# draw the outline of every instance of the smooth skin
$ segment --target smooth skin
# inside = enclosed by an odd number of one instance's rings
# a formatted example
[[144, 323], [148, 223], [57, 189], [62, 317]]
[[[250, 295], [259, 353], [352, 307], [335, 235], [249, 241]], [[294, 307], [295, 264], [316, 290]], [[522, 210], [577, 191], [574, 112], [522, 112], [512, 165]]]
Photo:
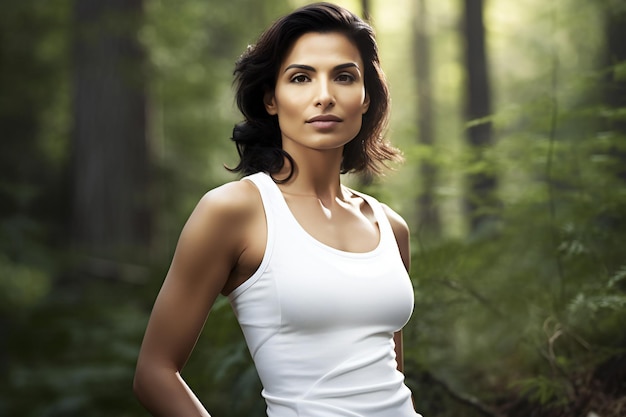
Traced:
[[[361, 127], [361, 120], [369, 105], [362, 74], [363, 65], [357, 47], [340, 33], [307, 33], [298, 39], [286, 56], [279, 72], [275, 90], [265, 96], [265, 106], [268, 113], [278, 116], [282, 134], [283, 147], [294, 159], [294, 174], [289, 181], [279, 186], [294, 216], [306, 231], [322, 243], [340, 250], [352, 252], [367, 252], [376, 247], [380, 238], [378, 226], [370, 206], [340, 183], [340, 170], [343, 146], [357, 135]], [[249, 278], [259, 266], [263, 257], [267, 238], [265, 214], [258, 190], [250, 181], [235, 181], [211, 190], [201, 199], [182, 230], [171, 265], [153, 308], [139, 355], [134, 382], [134, 389], [139, 401], [156, 417], [206, 417], [210, 415], [182, 378], [180, 374], [192, 351], [218, 294], [227, 295]], [[387, 206], [383, 206], [392, 226], [405, 267], [409, 269], [410, 256], [408, 227], [404, 220]], [[394, 334], [398, 367], [402, 371], [402, 333]], [[287, 170], [275, 177], [287, 176]]]

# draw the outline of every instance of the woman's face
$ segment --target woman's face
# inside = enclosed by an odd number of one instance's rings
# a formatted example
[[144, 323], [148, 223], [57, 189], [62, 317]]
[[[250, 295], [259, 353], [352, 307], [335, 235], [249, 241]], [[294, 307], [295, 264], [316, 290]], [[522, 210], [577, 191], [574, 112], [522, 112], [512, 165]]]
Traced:
[[299, 148], [308, 148], [320, 150], [341, 148], [359, 133], [362, 123], [362, 115], [368, 110], [369, 100], [365, 92], [363, 63], [357, 47], [342, 33], [312, 33], [303, 34], [294, 44], [287, 54], [279, 70], [275, 90], [267, 94], [264, 101], [267, 112], [272, 115], [277, 115], [282, 135], [283, 148], [291, 154]]

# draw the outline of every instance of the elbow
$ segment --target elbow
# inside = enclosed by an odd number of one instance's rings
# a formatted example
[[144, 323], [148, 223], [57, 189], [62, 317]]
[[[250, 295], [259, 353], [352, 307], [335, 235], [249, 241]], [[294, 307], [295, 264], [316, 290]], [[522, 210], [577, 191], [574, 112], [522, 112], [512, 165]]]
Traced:
[[132, 386], [133, 392], [136, 398], [142, 403], [144, 402], [143, 399], [145, 398], [147, 390], [149, 389], [149, 381], [152, 379], [147, 375], [148, 371], [145, 367], [138, 365], [135, 371]]
[[163, 393], [172, 388], [172, 376], [176, 375], [168, 368], [161, 367], [157, 362], [145, 360], [139, 360], [135, 372], [132, 383], [132, 389], [134, 394], [137, 399], [144, 407], [148, 408], [162, 397]]
[[132, 386], [133, 392], [136, 397], [139, 397], [142, 388], [140, 375], [139, 375], [137, 371], [136, 370], [133, 380]]
[[140, 399], [143, 387], [142, 378], [138, 369], [135, 372], [132, 385], [133, 392], [136, 398]]

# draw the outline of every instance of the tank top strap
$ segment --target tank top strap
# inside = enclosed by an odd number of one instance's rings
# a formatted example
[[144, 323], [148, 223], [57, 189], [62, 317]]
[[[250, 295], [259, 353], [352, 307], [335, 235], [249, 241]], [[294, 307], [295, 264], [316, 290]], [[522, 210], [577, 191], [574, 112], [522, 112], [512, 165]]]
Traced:
[[276, 186], [274, 182], [270, 176], [266, 173], [262, 172], [257, 172], [257, 173], [246, 176], [240, 180], [248, 180], [254, 183], [259, 190], [260, 193], [263, 200], [264, 205], [268, 205], [265, 203], [276, 198]]
[[389, 220], [381, 203], [376, 198], [349, 188], [351, 192], [360, 197], [370, 206], [378, 223], [381, 236], [381, 244], [387, 244], [393, 243], [394, 246], [397, 246], [394, 233]]
[[291, 213], [288, 208], [283, 196], [280, 190], [270, 175], [264, 172], [259, 172], [242, 178], [242, 180], [248, 180], [254, 183], [259, 190], [262, 200], [268, 223], [268, 229], [270, 226], [274, 229], [283, 227], [282, 223], [283, 223], [291, 217]]

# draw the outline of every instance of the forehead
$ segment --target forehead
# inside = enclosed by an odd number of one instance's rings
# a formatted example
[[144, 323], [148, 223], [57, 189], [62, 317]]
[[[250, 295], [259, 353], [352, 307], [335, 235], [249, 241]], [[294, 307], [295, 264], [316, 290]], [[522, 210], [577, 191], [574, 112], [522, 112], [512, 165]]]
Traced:
[[292, 64], [305, 64], [313, 66], [334, 65], [349, 62], [355, 62], [362, 68], [362, 61], [360, 53], [356, 45], [344, 34], [337, 32], [321, 33], [311, 32], [302, 35], [297, 39], [288, 51], [283, 60], [281, 67], [282, 68]]

